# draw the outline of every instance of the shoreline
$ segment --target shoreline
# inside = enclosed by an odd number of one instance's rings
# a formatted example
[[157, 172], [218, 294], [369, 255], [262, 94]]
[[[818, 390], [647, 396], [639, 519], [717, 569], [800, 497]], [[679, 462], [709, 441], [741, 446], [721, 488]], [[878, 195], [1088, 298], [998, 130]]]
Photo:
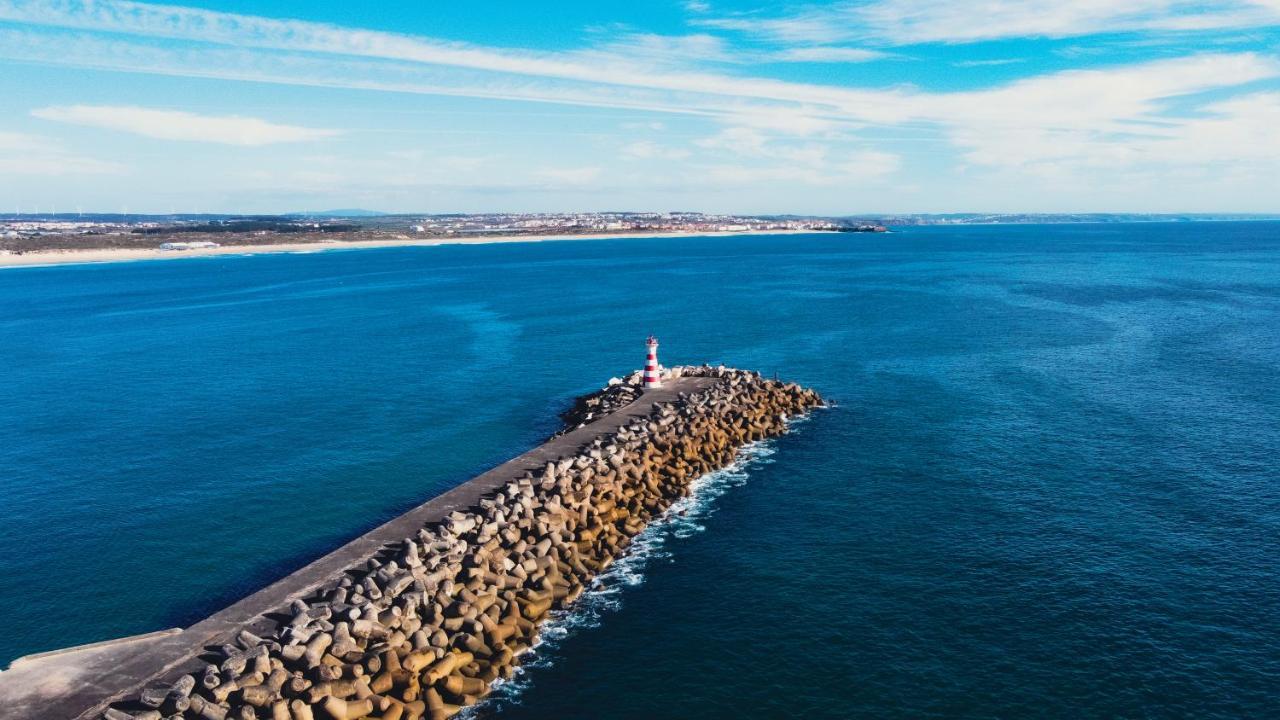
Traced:
[[215, 248], [201, 248], [177, 251], [154, 248], [120, 248], [45, 250], [15, 254], [0, 254], [0, 268], [41, 267], [60, 265], [109, 263], [154, 260], [175, 260], [187, 258], [289, 253], [304, 253], [398, 247], [431, 247], [449, 245], [475, 245], [593, 240], [747, 236], [812, 234], [830, 232], [815, 230], [774, 230], [770, 231], [730, 231], [696, 232], [689, 231], [614, 233], [568, 235], [481, 235], [470, 237], [435, 237], [416, 239], [359, 240], [328, 242], [287, 242], [258, 245], [225, 245]]

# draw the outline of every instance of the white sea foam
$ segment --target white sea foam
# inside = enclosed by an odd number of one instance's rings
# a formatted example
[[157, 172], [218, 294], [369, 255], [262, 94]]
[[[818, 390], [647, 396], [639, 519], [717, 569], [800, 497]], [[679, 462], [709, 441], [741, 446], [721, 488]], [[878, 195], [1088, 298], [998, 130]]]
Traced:
[[[668, 540], [688, 538], [705, 530], [703, 522], [715, 512], [715, 501], [731, 489], [746, 484], [751, 470], [772, 462], [776, 451], [771, 440], [747, 444], [740, 449], [734, 464], [700, 477], [690, 484], [691, 494], [674, 502], [668, 510], [635, 537], [625, 553], [593, 580], [590, 586], [570, 608], [552, 613], [549, 620], [541, 626], [539, 639], [523, 657], [512, 678], [496, 680], [489, 696], [482, 702], [466, 709], [457, 717], [469, 720], [498, 706], [518, 704], [521, 693], [532, 683], [530, 671], [550, 666], [555, 660], [557, 649], [564, 640], [582, 631], [600, 627], [606, 614], [621, 609], [626, 589], [643, 584], [645, 570], [651, 562], [672, 557], [673, 550], [667, 547]], [[788, 424], [795, 424], [801, 418], [794, 418]]]

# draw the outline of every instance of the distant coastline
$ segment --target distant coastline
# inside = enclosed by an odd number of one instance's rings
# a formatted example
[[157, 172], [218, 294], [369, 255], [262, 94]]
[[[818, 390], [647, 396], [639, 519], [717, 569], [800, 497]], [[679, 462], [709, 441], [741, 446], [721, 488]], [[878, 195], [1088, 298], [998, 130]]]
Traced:
[[[158, 247], [144, 248], [124, 248], [46, 249], [18, 253], [0, 254], [0, 268], [31, 267], [71, 264], [88, 264], [156, 260], [174, 260], [202, 257], [290, 253], [301, 253], [398, 247], [424, 247], [450, 245], [472, 245], [614, 239], [630, 239], [810, 234], [829, 231], [805, 230], [769, 230], [763, 231], [653, 232], [609, 232], [576, 234], [443, 236], [340, 240], [334, 239], [272, 242], [253, 244], [229, 244], [180, 250], [165, 250]], [[281, 235], [281, 241], [289, 236]]]
[[1276, 222], [1278, 215], [1031, 214], [953, 214], [823, 218], [794, 216], [706, 216], [696, 213], [680, 213], [656, 220], [653, 213], [609, 213], [592, 219], [633, 227], [583, 226], [579, 216], [532, 214], [412, 216], [379, 215], [325, 216], [243, 216], [197, 215], [139, 216], [103, 215], [15, 215], [0, 221], [0, 268], [282, 253], [297, 253], [413, 246], [467, 245], [605, 239], [627, 239], [884, 232], [892, 228], [1021, 225], [1045, 225], [1226, 222]]

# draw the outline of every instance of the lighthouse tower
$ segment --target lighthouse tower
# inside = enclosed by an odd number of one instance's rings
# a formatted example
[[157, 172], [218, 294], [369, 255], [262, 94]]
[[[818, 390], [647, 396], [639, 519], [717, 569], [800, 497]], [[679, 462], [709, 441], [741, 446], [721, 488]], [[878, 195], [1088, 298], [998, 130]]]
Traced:
[[658, 340], [652, 335], [647, 338], [647, 356], [643, 376], [643, 388], [660, 388], [661, 386], [657, 357]]

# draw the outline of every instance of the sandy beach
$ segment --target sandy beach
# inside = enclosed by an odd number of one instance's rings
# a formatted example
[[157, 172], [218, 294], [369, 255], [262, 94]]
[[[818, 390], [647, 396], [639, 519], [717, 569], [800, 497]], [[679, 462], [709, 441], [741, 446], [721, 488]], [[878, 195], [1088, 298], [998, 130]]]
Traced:
[[417, 247], [449, 245], [467, 245], [613, 239], [635, 239], [761, 235], [805, 234], [819, 231], [773, 230], [756, 232], [650, 232], [567, 235], [523, 235], [517, 236], [489, 235], [466, 237], [438, 237], [318, 242], [304, 242], [252, 245], [225, 244], [218, 247], [183, 250], [162, 250], [158, 248], [117, 248], [50, 250], [0, 254], [0, 268], [25, 267], [72, 264], [124, 262], [147, 260], [173, 260], [201, 257], [280, 253], [300, 253], [412, 246]]

